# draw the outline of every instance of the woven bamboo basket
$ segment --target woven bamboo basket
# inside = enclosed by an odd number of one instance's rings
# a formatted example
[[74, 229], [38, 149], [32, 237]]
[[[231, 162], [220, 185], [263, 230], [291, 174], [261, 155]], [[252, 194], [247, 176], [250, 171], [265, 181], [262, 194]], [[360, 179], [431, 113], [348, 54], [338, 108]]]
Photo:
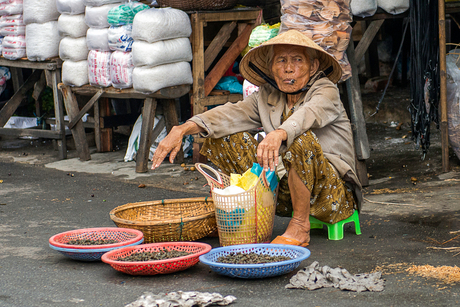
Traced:
[[117, 207], [110, 211], [110, 217], [115, 224], [119, 227], [136, 229], [142, 231], [144, 235], [144, 243], [170, 242], [185, 241], [194, 241], [207, 236], [217, 229], [216, 223], [214, 201], [209, 197], [203, 197], [201, 198], [194, 198], [176, 199], [131, 203]]
[[161, 7], [170, 7], [186, 11], [202, 10], [221, 10], [233, 8], [237, 4], [238, 0], [179, 0], [157, 0], [158, 5]]

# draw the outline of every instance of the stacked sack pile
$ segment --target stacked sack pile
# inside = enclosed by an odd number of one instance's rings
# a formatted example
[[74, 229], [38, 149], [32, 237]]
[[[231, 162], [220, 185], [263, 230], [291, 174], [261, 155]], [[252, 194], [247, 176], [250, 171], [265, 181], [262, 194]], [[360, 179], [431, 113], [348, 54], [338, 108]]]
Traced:
[[108, 41], [108, 31], [110, 26], [107, 20], [108, 13], [111, 9], [120, 5], [123, 0], [85, 0], [85, 24], [89, 27], [86, 38], [87, 47], [89, 51], [87, 59], [89, 83], [94, 86], [103, 87], [107, 87], [112, 85], [110, 74], [110, 60], [111, 52]]
[[408, 10], [410, 4], [410, 0], [352, 0], [350, 5], [353, 16], [365, 17], [369, 17], [374, 15], [379, 7], [388, 13], [395, 15], [400, 14]]
[[86, 43], [86, 33], [88, 28], [85, 22], [85, 7], [84, 0], [56, 0], [57, 9], [60, 14], [58, 21], [58, 31], [61, 38], [59, 49], [59, 56], [64, 61], [62, 65], [62, 83], [73, 86], [80, 86], [89, 83], [88, 74], [88, 67], [87, 63], [88, 51]]
[[15, 60], [26, 57], [26, 50], [25, 27], [23, 19], [23, 0], [0, 0], [0, 27], [1, 53], [6, 59]]
[[125, 88], [131, 88], [133, 85], [133, 78], [132, 78], [134, 66], [133, 62], [132, 47], [134, 40], [132, 36], [133, 21], [136, 14], [142, 11], [151, 8], [147, 5], [139, 2], [134, 1], [123, 4], [111, 9], [108, 13], [108, 18], [107, 20], [110, 25], [108, 32], [108, 44], [111, 51], [113, 51], [110, 57], [110, 79], [113, 87], [122, 89]]
[[189, 17], [184, 11], [171, 8], [162, 8], [158, 9], [152, 8], [138, 13], [134, 18], [132, 33], [134, 40], [132, 49], [134, 66], [133, 75], [133, 85], [134, 89], [140, 92], [149, 93], [155, 92], [162, 88], [184, 84], [192, 84], [193, 81], [191, 67], [189, 62], [192, 60], [192, 54], [191, 45], [189, 39], [192, 30]]
[[59, 54], [59, 47], [60, 39], [58, 31], [58, 23], [57, 21], [60, 15], [57, 9], [56, 0], [23, 0], [23, 19], [26, 26], [26, 52], [28, 60], [33, 61], [44, 61], [50, 58], [57, 57]]
[[282, 11], [281, 21], [280, 34], [288, 30], [293, 29], [298, 30], [313, 40], [326, 51], [337, 59], [342, 68], [343, 72], [341, 81], [344, 81], [351, 76], [351, 68], [346, 55], [346, 51], [351, 35], [352, 28], [350, 24], [352, 20], [349, 5], [349, 0], [281, 0], [281, 13]]

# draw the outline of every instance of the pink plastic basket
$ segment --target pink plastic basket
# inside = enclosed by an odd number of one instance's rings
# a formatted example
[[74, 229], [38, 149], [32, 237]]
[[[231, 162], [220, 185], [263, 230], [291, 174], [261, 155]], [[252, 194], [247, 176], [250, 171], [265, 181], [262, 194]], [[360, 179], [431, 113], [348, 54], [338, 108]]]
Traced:
[[[101, 259], [104, 262], [112, 266], [115, 270], [132, 275], [146, 275], [167, 274], [184, 270], [198, 263], [199, 261], [199, 256], [211, 251], [211, 247], [209, 244], [197, 242], [167, 242], [165, 243], [155, 243], [126, 247], [110, 251], [104, 254]], [[157, 252], [164, 249], [170, 251], [174, 250], [179, 251], [191, 252], [192, 254], [186, 256], [156, 261], [136, 261], [138, 262], [121, 261], [115, 260], [121, 257], [126, 257], [134, 253], [145, 252]]]
[[[72, 230], [54, 235], [49, 240], [49, 244], [55, 247], [69, 249], [101, 249], [116, 248], [131, 245], [143, 239], [143, 233], [139, 230], [127, 228], [109, 227], [101, 227], [97, 228], [92, 228]], [[66, 243], [72, 240], [115, 240], [119, 243], [96, 245], [76, 245], [68, 244]]]

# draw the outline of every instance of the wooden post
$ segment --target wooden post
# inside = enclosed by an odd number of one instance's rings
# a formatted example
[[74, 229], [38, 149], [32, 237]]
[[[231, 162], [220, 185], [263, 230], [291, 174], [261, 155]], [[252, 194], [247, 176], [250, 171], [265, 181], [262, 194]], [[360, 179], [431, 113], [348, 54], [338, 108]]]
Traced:
[[438, 24], [439, 28], [439, 40], [440, 84], [440, 99], [441, 121], [441, 135], [442, 157], [442, 172], [449, 172], [449, 163], [448, 130], [447, 107], [447, 90], [446, 55], [446, 39], [445, 16], [445, 4], [444, 0], [438, 0], [439, 20]]
[[100, 152], [111, 152], [113, 148], [113, 129], [111, 128], [105, 128], [103, 122], [103, 117], [111, 115], [110, 114], [110, 109], [109, 98], [103, 98], [99, 100], [100, 102], [100, 146], [101, 144]]
[[[61, 78], [61, 71], [57, 69], [51, 71], [52, 86], [54, 106], [55, 111], [56, 125], [56, 130], [61, 133], [61, 139], [57, 140], [57, 144], [58, 148], [59, 156], [60, 159], [66, 159], [67, 157], [66, 138], [64, 118], [63, 102], [62, 96], [58, 88], [58, 84], [60, 84]], [[77, 107], [78, 110], [78, 104]]]
[[144, 105], [142, 113], [142, 122], [140, 139], [139, 146], [136, 159], [136, 173], [144, 173], [148, 171], [148, 161], [152, 139], [154, 121], [157, 102], [154, 98], [148, 98], [144, 100]]
[[199, 17], [199, 13], [194, 13], [191, 15], [192, 31], [192, 36], [191, 36], [193, 55], [192, 65], [193, 79], [193, 91], [192, 98], [193, 102], [192, 109], [192, 115], [200, 114], [204, 112], [205, 108], [200, 103], [200, 99], [205, 98], [204, 89], [204, 84], [205, 80], [204, 71], [204, 23]]

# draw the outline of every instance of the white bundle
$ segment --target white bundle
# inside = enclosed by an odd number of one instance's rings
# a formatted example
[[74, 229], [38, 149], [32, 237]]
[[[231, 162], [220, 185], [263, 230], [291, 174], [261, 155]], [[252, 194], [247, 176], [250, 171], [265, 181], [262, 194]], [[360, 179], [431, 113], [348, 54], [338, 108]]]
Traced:
[[366, 17], [372, 16], [376, 13], [377, 9], [377, 0], [351, 0], [350, 8], [353, 16]]
[[101, 6], [106, 4], [121, 3], [125, 1], [123, 0], [84, 0], [84, 4], [87, 6], [95, 6], [93, 7]]
[[6, 15], [0, 17], [0, 28], [2, 28], [8, 26], [25, 26], [24, 21], [23, 23], [22, 15], [11, 15], [14, 16], [19, 16], [16, 18], [8, 18], [8, 16]]
[[31, 61], [43, 61], [49, 58], [55, 57], [59, 55], [59, 49], [60, 37], [59, 37], [57, 21], [51, 21], [43, 24], [33, 23], [26, 26], [26, 34], [27, 54], [27, 58]]
[[89, 28], [87, 32], [86, 38], [87, 46], [88, 49], [91, 50], [110, 51], [108, 40], [108, 28], [99, 29], [93, 28]]
[[132, 26], [130, 23], [129, 25], [115, 26], [111, 26], [108, 30], [108, 42], [110, 50], [128, 52], [132, 50], [133, 39], [132, 34]]
[[133, 71], [134, 67], [133, 62], [133, 57], [131, 52], [114, 51], [111, 55], [110, 62], [110, 72], [112, 85], [113, 87], [122, 89], [125, 88], [131, 88], [133, 84]]
[[23, 10], [23, 1], [21, 0], [12, 0], [9, 2], [0, 4], [0, 15], [11, 15], [22, 14]]
[[115, 7], [119, 6], [119, 4], [106, 4], [108, 5], [104, 5], [97, 7], [95, 7], [87, 6], [85, 10], [85, 21], [87, 25], [91, 28], [107, 28], [110, 26], [107, 20], [107, 18], [109, 10]]
[[151, 43], [157, 41], [190, 36], [192, 31], [189, 17], [184, 11], [171, 8], [162, 8], [158, 9], [153, 8], [144, 10], [135, 15], [133, 23], [133, 36], [134, 40], [142, 40]]
[[94, 86], [107, 87], [111, 85], [110, 70], [110, 60], [111, 52], [107, 51], [103, 51], [91, 50], [88, 55], [88, 71], [89, 83]]
[[135, 90], [145, 93], [152, 93], [166, 87], [174, 86], [184, 84], [192, 84], [193, 82], [192, 74], [190, 64], [187, 62], [178, 62], [176, 63], [161, 65], [152, 68], [150, 67], [135, 67], [133, 71], [133, 86]]
[[86, 36], [87, 31], [88, 27], [85, 22], [85, 15], [83, 14], [72, 15], [68, 14], [61, 14], [58, 20], [58, 30], [61, 37], [67, 36], [77, 38]]
[[88, 65], [86, 60], [76, 62], [68, 60], [63, 62], [62, 67], [62, 82], [67, 85], [74, 86], [78, 87], [89, 83], [88, 72]]
[[26, 26], [22, 25], [18, 25], [14, 26], [6, 26], [0, 29], [0, 34], [1, 36], [14, 35], [25, 35], [26, 31]]
[[60, 14], [57, 9], [56, 0], [24, 0], [23, 13], [24, 24], [28, 25], [34, 23], [45, 23], [51, 21], [57, 21]]
[[2, 47], [2, 56], [7, 59], [10, 60], [15, 60], [19, 59], [27, 57], [26, 56], [26, 48], [16, 48]]
[[386, 12], [394, 15], [403, 13], [404, 12], [409, 8], [410, 4], [410, 0], [377, 0], [377, 6], [381, 8], [386, 11]]
[[177, 62], [188, 62], [192, 60], [192, 51], [190, 42], [188, 38], [177, 38], [153, 43], [149, 43], [142, 41], [135, 41], [133, 44], [133, 59], [135, 67], [142, 66], [152, 66], [150, 67]]
[[85, 11], [85, 5], [84, 0], [56, 0], [56, 6], [59, 13], [64, 14], [69, 14], [73, 15], [78, 14], [83, 14]]
[[65, 37], [60, 41], [59, 50], [59, 56], [63, 61], [69, 60], [77, 62], [78, 61], [86, 60], [88, 55], [89, 50], [87, 48], [86, 41], [86, 37], [74, 38], [69, 37]]
[[12, 48], [26, 48], [26, 41], [25, 36], [5, 36], [2, 41], [2, 45], [3, 47]]

